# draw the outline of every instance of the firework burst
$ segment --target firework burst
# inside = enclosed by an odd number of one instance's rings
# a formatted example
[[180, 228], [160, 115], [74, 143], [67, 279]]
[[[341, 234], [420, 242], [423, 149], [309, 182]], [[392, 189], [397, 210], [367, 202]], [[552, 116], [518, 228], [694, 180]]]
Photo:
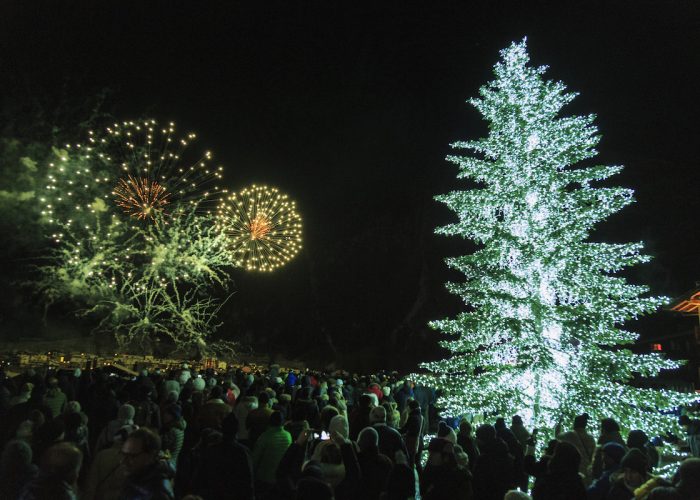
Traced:
[[301, 218], [296, 210], [295, 202], [288, 199], [287, 195], [282, 194], [275, 188], [254, 185], [237, 193], [231, 194], [226, 201], [220, 204], [217, 218], [219, 226], [229, 238], [231, 251], [236, 265], [252, 271], [271, 271], [285, 264], [297, 254], [301, 248]]
[[180, 213], [194, 206], [201, 212], [211, 213], [227, 191], [219, 187], [224, 167], [211, 165], [211, 152], [198, 154], [188, 147], [197, 137], [192, 133], [177, 137], [174, 122], [160, 127], [155, 120], [116, 123], [99, 132], [90, 131], [87, 142], [83, 144], [66, 144], [64, 148], [55, 150], [56, 160], [50, 164], [46, 194], [42, 199], [44, 205], [43, 214], [48, 222], [61, 226], [93, 232], [100, 223], [104, 224], [106, 218], [117, 217], [127, 221], [154, 221], [158, 214], [173, 213]]
[[138, 219], [154, 219], [158, 213], [162, 213], [165, 207], [169, 202], [170, 195], [165, 188], [155, 181], [152, 181], [146, 178], [135, 178], [130, 175], [125, 179], [120, 179], [117, 186], [113, 192], [117, 205], [122, 208], [125, 213]]

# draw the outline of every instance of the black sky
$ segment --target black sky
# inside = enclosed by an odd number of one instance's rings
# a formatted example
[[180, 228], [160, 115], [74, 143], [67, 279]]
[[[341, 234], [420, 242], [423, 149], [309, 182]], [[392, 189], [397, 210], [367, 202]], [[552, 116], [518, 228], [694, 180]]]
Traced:
[[[470, 244], [433, 235], [433, 228], [451, 220], [451, 214], [431, 197], [458, 187], [456, 167], [443, 161], [452, 141], [484, 136], [486, 126], [464, 101], [489, 80], [500, 49], [526, 36], [533, 63], [550, 65], [549, 75], [581, 94], [567, 112], [596, 114], [602, 136], [599, 162], [627, 166], [615, 183], [635, 189], [638, 202], [604, 223], [594, 237], [607, 241], [644, 240], [655, 261], [629, 273], [633, 281], [650, 284], [654, 293], [675, 296], [692, 287], [700, 277], [698, 223], [698, 147], [699, 141], [700, 7], [695, 1], [459, 2], [197, 1], [41, 2], [5, 0], [0, 7], [0, 61], [2, 100], [25, 100], [32, 96], [58, 96], [72, 102], [110, 87], [109, 110], [119, 119], [147, 116], [178, 122], [180, 130], [197, 130], [201, 143], [225, 166], [228, 185], [234, 190], [257, 181], [277, 186], [297, 200], [304, 218], [305, 250], [290, 266], [267, 276], [234, 273], [237, 291], [225, 313], [226, 329], [254, 340], [258, 349], [319, 353], [347, 364], [404, 366], [430, 354], [436, 338], [424, 323], [459, 311], [460, 302], [443, 291], [443, 281], [453, 279], [441, 259], [471, 249]], [[314, 348], [301, 347], [290, 339], [301, 339]], [[397, 362], [386, 351], [401, 352]]]

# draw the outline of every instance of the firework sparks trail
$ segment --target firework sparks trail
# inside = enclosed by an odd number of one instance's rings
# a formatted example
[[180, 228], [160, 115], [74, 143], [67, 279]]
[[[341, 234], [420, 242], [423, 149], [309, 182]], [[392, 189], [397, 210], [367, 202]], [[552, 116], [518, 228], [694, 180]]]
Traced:
[[141, 220], [150, 218], [152, 221], [157, 214], [163, 211], [165, 206], [169, 204], [170, 195], [165, 188], [157, 182], [146, 178], [135, 178], [131, 175], [127, 175], [127, 179], [122, 178], [113, 192], [115, 196], [115, 202], [123, 209], [126, 214]]

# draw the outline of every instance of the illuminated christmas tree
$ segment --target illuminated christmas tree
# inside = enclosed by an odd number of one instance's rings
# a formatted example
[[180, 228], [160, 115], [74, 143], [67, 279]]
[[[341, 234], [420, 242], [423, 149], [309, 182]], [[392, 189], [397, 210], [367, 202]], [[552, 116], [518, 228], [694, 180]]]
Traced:
[[561, 116], [559, 111], [577, 95], [567, 91], [562, 83], [543, 79], [546, 67], [531, 67], [524, 40], [501, 52], [502, 59], [495, 67], [495, 80], [480, 89], [480, 98], [470, 100], [489, 124], [488, 136], [480, 140], [456, 143], [452, 147], [473, 151], [472, 155], [447, 157], [459, 166], [459, 177], [471, 180], [474, 187], [436, 197], [456, 213], [459, 221], [437, 229], [440, 234], [462, 236], [479, 245], [473, 254], [447, 259], [448, 266], [465, 274], [464, 282], [447, 284], [449, 291], [462, 297], [468, 309], [455, 318], [436, 321], [430, 325], [448, 336], [441, 344], [453, 354], [447, 359], [422, 365], [429, 373], [417, 377], [441, 389], [439, 404], [450, 415], [487, 413], [505, 416], [520, 414], [530, 425], [552, 431], [558, 422], [570, 425], [575, 415], [586, 412], [595, 420], [613, 416], [626, 428], [641, 428], [654, 435], [675, 428], [675, 417], [660, 413], [695, 399], [692, 395], [663, 390], [643, 389], [628, 384], [637, 376], [648, 377], [680, 365], [657, 354], [637, 355], [621, 346], [635, 342], [637, 335], [620, 328], [626, 321], [657, 309], [664, 299], [645, 296], [648, 287], [630, 284], [616, 273], [622, 269], [648, 260], [640, 243], [603, 243], [587, 241], [593, 227], [634, 201], [631, 189], [595, 185], [621, 171], [620, 166], [575, 166], [597, 154], [595, 148], [600, 138], [591, 116]]

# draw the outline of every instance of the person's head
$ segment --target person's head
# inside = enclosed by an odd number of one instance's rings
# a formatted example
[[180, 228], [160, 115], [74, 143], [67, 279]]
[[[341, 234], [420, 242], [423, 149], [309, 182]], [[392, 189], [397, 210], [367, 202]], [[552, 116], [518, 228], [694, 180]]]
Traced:
[[349, 425], [348, 421], [346, 417], [342, 415], [335, 415], [331, 420], [329, 425], [328, 430], [331, 434], [336, 430], [344, 439], [348, 439], [349, 435]]
[[147, 428], [141, 428], [130, 434], [126, 441], [121, 447], [122, 460], [127, 470], [128, 474], [134, 474], [152, 465], [157, 460], [161, 447], [161, 440], [158, 434]]
[[577, 475], [581, 459], [581, 456], [575, 446], [567, 442], [558, 442], [553, 454], [550, 459], [548, 464], [548, 468], [551, 473], [557, 475]]
[[523, 424], [522, 418], [518, 415], [514, 415], [511, 420], [511, 425], [514, 426], [522, 426]]
[[164, 408], [163, 413], [163, 424], [167, 425], [179, 421], [182, 417], [182, 411], [181, 407], [177, 404], [170, 404]]
[[496, 430], [492, 425], [488, 424], [482, 424], [477, 428], [476, 432], [476, 436], [477, 440], [481, 443], [488, 443], [496, 439]]
[[320, 456], [320, 462], [327, 464], [335, 464], [337, 465], [342, 463], [342, 457], [340, 449], [337, 445], [329, 441], [326, 441], [321, 451]]
[[678, 477], [679, 481], [677, 487], [681, 492], [694, 493], [700, 492], [700, 458], [694, 457], [686, 458], [681, 464], [678, 471]]
[[628, 435], [627, 442], [627, 448], [636, 448], [641, 450], [645, 450], [644, 449], [649, 440], [645, 432], [641, 430], [631, 430]]
[[414, 399], [410, 399], [407, 403], [409, 410], [413, 411], [414, 410], [420, 409], [420, 406], [418, 402]]
[[472, 427], [470, 423], [465, 419], [464, 419], [460, 422], [459, 427], [460, 433], [466, 435], [466, 436], [470, 436], [472, 431]]
[[506, 494], [505, 493], [504, 500], [532, 500], [532, 497], [528, 495], [528, 494], [518, 490], [510, 490]]
[[380, 406], [375, 406], [370, 412], [369, 416], [369, 420], [370, 424], [381, 424], [386, 423], [386, 411], [384, 407]]
[[230, 412], [222, 421], [222, 433], [225, 439], [229, 440], [235, 438], [238, 432], [239, 426], [239, 422], [234, 412]]
[[589, 418], [589, 414], [585, 413], [575, 417], [573, 427], [575, 429], [586, 429]]
[[505, 421], [504, 418], [500, 417], [496, 419], [494, 426], [496, 430], [505, 429], [506, 427]]
[[71, 485], [76, 482], [81, 468], [83, 457], [82, 452], [73, 443], [63, 442], [51, 446], [43, 454], [40, 461], [40, 468], [43, 473], [60, 479]]
[[626, 452], [625, 447], [615, 442], [608, 442], [602, 447], [604, 464], [606, 469], [615, 468], [619, 466], [621, 461], [624, 456]]
[[0, 461], [0, 470], [4, 473], [12, 469], [16, 469], [22, 467], [26, 467], [30, 465], [32, 461], [32, 449], [28, 443], [22, 439], [16, 439], [8, 442], [3, 449]]
[[684, 428], [690, 425], [691, 422], [689, 417], [687, 416], [689, 415], [681, 415], [678, 420], [679, 425]]
[[269, 406], [270, 396], [268, 392], [264, 391], [263, 391], [258, 394], [258, 408], [264, 408]]
[[545, 455], [551, 457], [554, 453], [559, 442], [558, 440], [554, 439], [553, 439], [549, 441], [545, 450]]
[[378, 445], [378, 433], [374, 428], [370, 427], [366, 427], [358, 434], [357, 444], [361, 451], [365, 452], [373, 449], [377, 449]]
[[624, 473], [624, 479], [626, 484], [635, 488], [640, 486], [645, 481], [647, 474], [648, 464], [646, 455], [641, 450], [634, 448], [627, 452], [621, 461], [620, 467]]
[[613, 418], [605, 418], [601, 420], [601, 433], [610, 434], [621, 431], [619, 425]]
[[280, 411], [273, 411], [269, 418], [269, 419], [268, 423], [269, 427], [280, 427], [283, 425], [284, 421], [284, 417]]
[[444, 421], [440, 421], [438, 427], [438, 434], [437, 432], [438, 437], [445, 439], [449, 441], [453, 444], [457, 443], [456, 442], [456, 435], [451, 427], [447, 425]]
[[133, 423], [133, 419], [135, 415], [135, 409], [132, 405], [128, 404], [124, 404], [119, 407], [118, 411], [117, 418], [123, 425], [125, 425]]
[[322, 428], [325, 430], [328, 430], [330, 423], [333, 418], [339, 414], [338, 409], [332, 406], [328, 405], [321, 410], [320, 416]]

